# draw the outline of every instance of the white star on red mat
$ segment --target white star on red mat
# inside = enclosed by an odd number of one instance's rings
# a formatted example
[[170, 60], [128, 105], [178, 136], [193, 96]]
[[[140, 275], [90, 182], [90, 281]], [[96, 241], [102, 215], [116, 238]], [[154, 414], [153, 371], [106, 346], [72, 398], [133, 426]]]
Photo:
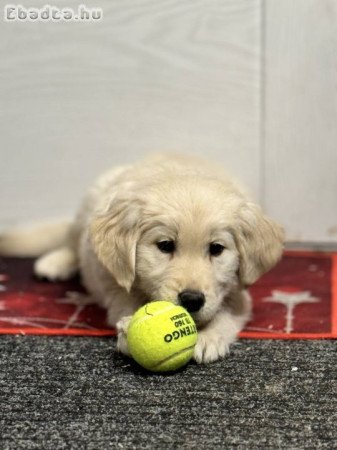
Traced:
[[[72, 291], [68, 291], [65, 298], [58, 299], [56, 302], [66, 304], [70, 304], [74, 305], [74, 311], [67, 320], [57, 319], [49, 317], [36, 317], [16, 316], [16, 317], [0, 315], [0, 323], [8, 323], [12, 325], [25, 327], [26, 326], [36, 328], [45, 329], [51, 324], [53, 324], [66, 329], [71, 328], [80, 328], [94, 330], [95, 328], [86, 323], [78, 322], [78, 316], [85, 307], [85, 299], [88, 303], [88, 296], [84, 296], [81, 303], [82, 294]], [[5, 311], [9, 311], [5, 300], [0, 300], [0, 312]], [[44, 297], [39, 297], [39, 301], [41, 299]]]
[[[63, 328], [70, 328], [75, 325], [79, 315], [85, 308], [89, 304], [93, 304], [92, 299], [87, 295], [80, 293], [76, 291], [67, 291], [64, 298], [55, 299], [58, 304], [68, 304], [76, 306], [74, 312], [66, 322]], [[92, 328], [88, 324], [86, 328]]]
[[295, 307], [299, 304], [304, 303], [315, 303], [320, 302], [320, 299], [312, 296], [310, 291], [301, 291], [294, 288], [286, 288], [284, 291], [280, 290], [273, 290], [272, 295], [263, 299], [264, 301], [269, 302], [280, 303], [286, 306], [286, 326], [284, 331], [287, 333], [291, 333], [293, 331], [294, 311]]

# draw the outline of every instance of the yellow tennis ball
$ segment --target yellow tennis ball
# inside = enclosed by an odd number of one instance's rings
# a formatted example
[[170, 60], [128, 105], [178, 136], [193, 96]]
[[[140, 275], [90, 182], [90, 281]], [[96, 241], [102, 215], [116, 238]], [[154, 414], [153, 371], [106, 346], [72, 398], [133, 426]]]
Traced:
[[140, 308], [133, 316], [129, 325], [127, 336], [128, 346], [131, 354], [135, 361], [142, 366], [147, 369], [154, 372], [162, 372], [175, 370], [185, 365], [192, 358], [194, 349], [197, 339], [197, 331], [195, 323], [189, 313], [182, 307], [167, 301], [156, 301], [147, 304]]

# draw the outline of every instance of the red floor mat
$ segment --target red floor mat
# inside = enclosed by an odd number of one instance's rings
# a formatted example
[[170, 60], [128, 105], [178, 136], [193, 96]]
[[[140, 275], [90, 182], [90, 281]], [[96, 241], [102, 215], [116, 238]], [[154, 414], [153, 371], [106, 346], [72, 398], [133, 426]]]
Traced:
[[[253, 300], [253, 319], [242, 333], [240, 337], [253, 338], [280, 338], [284, 339], [309, 338], [337, 338], [337, 253], [287, 252], [281, 262], [270, 272], [262, 277], [250, 290]], [[74, 298], [84, 292], [77, 279], [68, 282], [54, 283], [39, 281], [32, 276], [32, 260], [28, 259], [5, 258], [0, 260], [0, 333], [5, 334], [94, 335], [92, 336], [114, 335], [115, 331], [107, 326], [105, 320], [105, 311], [93, 305], [85, 306], [76, 306], [72, 303]]]

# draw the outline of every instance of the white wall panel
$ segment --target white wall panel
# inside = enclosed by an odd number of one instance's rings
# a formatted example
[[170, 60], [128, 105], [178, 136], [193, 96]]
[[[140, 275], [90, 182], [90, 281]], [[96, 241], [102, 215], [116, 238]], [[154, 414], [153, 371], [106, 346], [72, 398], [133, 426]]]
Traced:
[[[103, 7], [104, 19], [97, 23], [0, 23], [0, 69], [2, 77], [0, 88], [1, 145], [0, 200], [1, 207], [0, 226], [39, 218], [72, 214], [87, 184], [102, 170], [111, 165], [134, 160], [147, 152], [169, 149], [207, 155], [226, 164], [258, 195], [260, 175], [259, 118], [260, 84], [260, 0], [197, 1], [193, 0], [131, 0], [124, 1], [99, 0], [90, 2], [90, 6]], [[79, 3], [69, 0], [66, 6], [75, 7]], [[47, 4], [40, 0], [34, 2], [34, 7]]]
[[265, 95], [264, 121], [265, 137], [263, 147], [264, 175], [263, 186], [264, 202], [269, 212], [286, 226], [288, 239], [300, 241], [337, 241], [337, 2], [333, 0], [266, 0], [265, 5], [265, 31], [264, 35], [265, 51]]

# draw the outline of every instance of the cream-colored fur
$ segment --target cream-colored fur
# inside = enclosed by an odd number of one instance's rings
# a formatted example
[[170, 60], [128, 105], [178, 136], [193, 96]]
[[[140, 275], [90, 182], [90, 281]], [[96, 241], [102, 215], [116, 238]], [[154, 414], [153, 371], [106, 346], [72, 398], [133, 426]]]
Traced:
[[[79, 269], [84, 283], [93, 300], [106, 308], [109, 325], [118, 327], [118, 349], [124, 353], [128, 353], [126, 338], [129, 318], [137, 308], [146, 302], [158, 299], [166, 299], [178, 304], [178, 294], [187, 289], [197, 290], [205, 294], [205, 303], [199, 311], [192, 313], [199, 329], [198, 341], [195, 350], [194, 357], [197, 362], [210, 362], [224, 356], [249, 317], [251, 310], [250, 299], [246, 287], [253, 283], [280, 259], [283, 243], [283, 231], [278, 225], [264, 215], [259, 207], [249, 200], [243, 192], [230, 178], [208, 164], [195, 158], [176, 156], [157, 156], [136, 165], [114, 169], [101, 176], [87, 194], [63, 244], [58, 248], [37, 259], [35, 266], [36, 274], [51, 279], [65, 279], [71, 276]], [[171, 254], [161, 252], [156, 244], [164, 240], [174, 241], [175, 249]], [[210, 243], [218, 243], [226, 248], [219, 256], [210, 256], [209, 249]]]

